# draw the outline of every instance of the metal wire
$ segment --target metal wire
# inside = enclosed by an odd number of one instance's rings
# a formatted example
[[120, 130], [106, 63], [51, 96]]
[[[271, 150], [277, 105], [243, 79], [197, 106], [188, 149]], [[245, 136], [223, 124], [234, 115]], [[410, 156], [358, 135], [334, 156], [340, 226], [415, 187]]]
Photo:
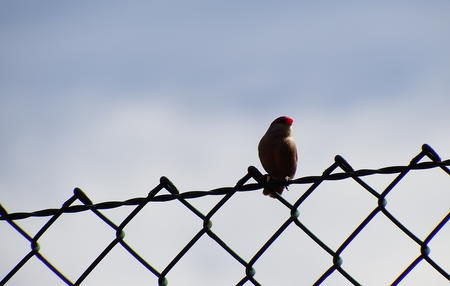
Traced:
[[[289, 181], [286, 185], [303, 184], [311, 184], [305, 192], [292, 204], [277, 193], [272, 193], [278, 201], [290, 210], [290, 215], [285, 221], [249, 260], [245, 260], [235, 251], [231, 248], [211, 229], [213, 216], [225, 205], [230, 198], [238, 192], [249, 192], [261, 189], [266, 186], [271, 187], [275, 182], [267, 183], [266, 177], [254, 167], [249, 167], [247, 173], [232, 187], [219, 188], [207, 191], [193, 191], [180, 193], [174, 184], [167, 177], [162, 177], [159, 184], [152, 189], [146, 197], [134, 198], [124, 201], [111, 201], [94, 204], [81, 189], [76, 188], [72, 196], [59, 208], [48, 209], [32, 212], [24, 212], [8, 213], [4, 207], [0, 204], [0, 222], [6, 222], [31, 243], [31, 250], [0, 280], [0, 285], [4, 285], [34, 256], [38, 259], [59, 278], [68, 285], [80, 285], [96, 267], [110, 252], [114, 247], [121, 246], [133, 257], [158, 279], [158, 285], [167, 285], [168, 281], [166, 277], [172, 269], [201, 237], [206, 236], [213, 240], [220, 246], [244, 268], [244, 276], [236, 280], [238, 285], [249, 283], [256, 285], [263, 285], [256, 280], [254, 265], [280, 236], [291, 224], [295, 225], [331, 256], [331, 266], [317, 279], [313, 285], [320, 285], [333, 273], [338, 272], [353, 285], [361, 285], [351, 274], [342, 267], [343, 263], [341, 255], [345, 250], [366, 226], [377, 216], [381, 214], [388, 218], [391, 222], [420, 247], [420, 253], [390, 285], [397, 285], [420, 263], [426, 262], [445, 278], [450, 281], [449, 273], [435, 262], [429, 255], [430, 251], [429, 244], [437, 233], [443, 228], [450, 218], [450, 214], [446, 215], [423, 240], [419, 238], [386, 209], [387, 201], [386, 197], [410, 170], [422, 170], [440, 168], [445, 174], [450, 175], [450, 160], [442, 161], [434, 150], [428, 145], [424, 144], [419, 154], [413, 158], [407, 166], [393, 166], [374, 170], [370, 169], [355, 170], [340, 156], [336, 156], [333, 164], [324, 171], [322, 175], [304, 177]], [[162, 269], [158, 269], [139, 254], [124, 240], [125, 235], [124, 228], [148, 203], [174, 201], [178, 201], [203, 221], [203, 226], [171, 261]], [[318, 187], [325, 181], [335, 181], [352, 179], [370, 194], [377, 199], [377, 205], [349, 236], [334, 250], [303, 224], [299, 212], [299, 208]], [[91, 211], [115, 231], [115, 237], [75, 281], [69, 279], [41, 253], [38, 241], [42, 236], [62, 214], [83, 212]], [[51, 217], [33, 237], [14, 222], [17, 220], [26, 219], [32, 217]], [[383, 191], [378, 192], [361, 178], [375, 174], [396, 174], [395, 178]], [[134, 210], [118, 225], [114, 223], [100, 211], [123, 206], [135, 206]], [[206, 196], [223, 196], [220, 200], [208, 213], [204, 214], [192, 205], [188, 200]], [[157, 194], [163, 189], [167, 190], [169, 194]], [[428, 158], [432, 161], [420, 162], [424, 157]], [[343, 172], [332, 173], [339, 167]], [[248, 183], [252, 178], [258, 183]], [[81, 205], [72, 205], [77, 201], [81, 202]]]

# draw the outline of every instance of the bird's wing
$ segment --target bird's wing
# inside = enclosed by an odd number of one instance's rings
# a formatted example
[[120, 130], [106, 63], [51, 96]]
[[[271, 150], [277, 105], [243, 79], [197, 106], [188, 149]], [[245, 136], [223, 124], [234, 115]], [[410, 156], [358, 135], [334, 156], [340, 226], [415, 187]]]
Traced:
[[298, 161], [296, 145], [293, 139], [289, 138], [285, 138], [287, 139], [281, 141], [276, 147], [274, 159], [275, 159], [276, 173], [272, 174], [274, 177], [278, 177], [282, 179], [287, 176], [289, 176], [289, 178], [293, 178], [295, 174], [297, 167], [297, 159]]

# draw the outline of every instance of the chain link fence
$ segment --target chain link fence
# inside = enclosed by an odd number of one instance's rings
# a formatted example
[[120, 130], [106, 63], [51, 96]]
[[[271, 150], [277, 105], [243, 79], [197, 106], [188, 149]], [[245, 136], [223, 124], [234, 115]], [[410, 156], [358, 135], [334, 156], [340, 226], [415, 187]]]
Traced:
[[[167, 277], [170, 272], [202, 237], [207, 237], [218, 245], [242, 267], [242, 277], [236, 277], [235, 285], [263, 285], [258, 279], [255, 264], [292, 224], [305, 234], [329, 256], [330, 262], [328, 266], [312, 285], [321, 285], [334, 273], [340, 275], [352, 285], [361, 285], [354, 273], [346, 270], [342, 255], [360, 233], [372, 222], [375, 217], [383, 216], [419, 247], [417, 255], [390, 284], [397, 285], [421, 263], [426, 263], [445, 279], [450, 280], [449, 271], [430, 257], [430, 243], [437, 234], [442, 231], [450, 216], [448, 212], [426, 236], [421, 238], [405, 226], [400, 219], [393, 215], [387, 207], [387, 195], [395, 190], [396, 185], [412, 170], [423, 171], [434, 169], [441, 169], [443, 175], [450, 175], [449, 166], [450, 160], [441, 160], [436, 152], [429, 146], [425, 144], [419, 154], [412, 159], [407, 166], [394, 166], [378, 169], [365, 169], [355, 170], [340, 156], [336, 156], [333, 164], [324, 171], [322, 175], [302, 177], [288, 182], [288, 186], [299, 184], [307, 186], [306, 191], [299, 195], [293, 203], [275, 193], [274, 204], [279, 203], [288, 209], [290, 215], [283, 222], [254, 254], [250, 259], [244, 259], [242, 255], [228, 245], [226, 241], [212, 229], [214, 217], [237, 192], [251, 192], [259, 190], [268, 184], [264, 176], [254, 167], [249, 167], [247, 173], [232, 187], [219, 188], [207, 191], [180, 192], [168, 178], [162, 177], [159, 184], [150, 191], [146, 197], [129, 199], [125, 201], [111, 201], [94, 204], [82, 190], [76, 188], [72, 196], [59, 208], [28, 212], [8, 213], [4, 207], [0, 205], [0, 225], [3, 229], [8, 224], [31, 244], [31, 248], [25, 256], [19, 259], [13, 268], [0, 275], [4, 275], [0, 285], [5, 285], [34, 257], [40, 261], [62, 281], [68, 285], [81, 285], [97, 266], [117, 247], [122, 248], [148, 271], [150, 276], [156, 277], [159, 285], [170, 285]], [[190, 240], [163, 268], [158, 268], [136, 250], [125, 238], [125, 229], [138, 213], [151, 203], [177, 201], [202, 221], [203, 225]], [[368, 210], [367, 215], [336, 249], [326, 244], [323, 239], [302, 221], [302, 207], [313, 192], [317, 192], [325, 181], [341, 181], [351, 179], [378, 202], [372, 209]], [[41, 238], [63, 214], [75, 213], [92, 212], [114, 231], [115, 235], [108, 244], [85, 269], [81, 275], [75, 279], [71, 279], [44, 255], [39, 244]], [[33, 217], [49, 218], [33, 237], [15, 222]], [[132, 211], [118, 225], [106, 216], [102, 210], [118, 208], [124, 206], [134, 207]], [[394, 179], [382, 190], [377, 190], [367, 183], [363, 178], [377, 174], [382, 175], [393, 175]], [[192, 204], [190, 200], [207, 196], [217, 196], [221, 199], [207, 212], [202, 212]], [[169, 194], [161, 194], [161, 190], [167, 190]], [[263, 196], [259, 192], [254, 196]]]

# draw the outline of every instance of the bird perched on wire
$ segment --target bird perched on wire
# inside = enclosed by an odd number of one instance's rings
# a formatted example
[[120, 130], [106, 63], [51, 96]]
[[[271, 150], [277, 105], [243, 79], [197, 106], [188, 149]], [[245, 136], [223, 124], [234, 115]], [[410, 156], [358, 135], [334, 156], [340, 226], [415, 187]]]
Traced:
[[[259, 157], [263, 167], [268, 174], [267, 179], [268, 182], [274, 182], [285, 183], [294, 177], [297, 167], [297, 160], [298, 160], [296, 144], [291, 134], [292, 130], [293, 119], [286, 116], [282, 116], [273, 121], [259, 143], [258, 148]], [[268, 187], [264, 188], [263, 194], [273, 197], [272, 191], [277, 193], [281, 195], [285, 187], [282, 185], [271, 187], [271, 191]]]

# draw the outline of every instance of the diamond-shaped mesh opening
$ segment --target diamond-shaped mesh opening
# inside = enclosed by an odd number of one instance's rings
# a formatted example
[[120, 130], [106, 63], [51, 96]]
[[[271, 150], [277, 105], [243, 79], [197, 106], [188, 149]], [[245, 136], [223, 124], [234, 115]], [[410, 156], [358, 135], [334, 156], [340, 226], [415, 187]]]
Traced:
[[415, 170], [410, 171], [395, 187], [386, 198], [388, 200], [387, 209], [411, 231], [424, 240], [425, 237], [439, 221], [446, 216], [449, 210], [450, 196], [450, 183], [449, 176], [439, 168], [435, 168], [426, 172]]
[[[374, 175], [360, 177], [361, 180], [367, 184], [379, 194], [381, 194], [388, 186], [398, 175], [399, 174], [372, 174]], [[396, 189], [395, 187], [394, 190]]]
[[430, 251], [429, 257], [436, 263], [441, 267], [448, 272], [450, 269], [450, 225], [447, 220], [447, 223], [443, 227], [432, 239], [428, 244]]
[[256, 273], [255, 277], [260, 281], [262, 285], [312, 285], [331, 264], [332, 257], [317, 244], [298, 227], [293, 222], [265, 252], [257, 261], [254, 266]]
[[101, 214], [108, 218], [111, 221], [117, 226], [123, 221], [124, 221], [127, 216], [137, 207], [135, 206], [123, 206], [119, 208], [107, 209], [105, 209], [101, 210]]
[[[115, 237], [115, 233], [112, 228], [91, 212], [84, 212], [76, 214], [62, 214], [40, 238], [38, 242], [40, 246], [40, 253], [49, 260], [52, 264], [57, 265], [58, 269], [70, 280], [75, 281]], [[89, 235], [94, 232], [96, 236]]]
[[31, 217], [29, 218], [15, 221], [15, 225], [16, 223], [20, 228], [26, 232], [32, 237], [36, 234], [49, 219], [48, 217]]
[[404, 286], [422, 286], [426, 285], [435, 286], [448, 286], [450, 281], [442, 275], [438, 273], [435, 269], [426, 262], [425, 261], [421, 261], [400, 283], [399, 285]]
[[112, 286], [135, 285], [158, 285], [157, 277], [146, 269], [144, 266], [119, 244], [109, 252], [107, 258], [103, 259], [91, 273], [82, 283], [83, 286], [92, 286], [105, 285]]
[[62, 286], [67, 284], [59, 278], [36, 257], [32, 257], [7, 283], [6, 285], [11, 286], [37, 285], [43, 285]]
[[[323, 286], [354, 286], [354, 284], [353, 284], [341, 274], [336, 270], [335, 270], [326, 280], [319, 285]], [[314, 285], [312, 284], [307, 284], [310, 285]]]
[[356, 237], [343, 252], [341, 256], [343, 259], [343, 266], [357, 281], [363, 285], [389, 285], [420, 253], [420, 247], [412, 240], [400, 230], [388, 219], [382, 213], [378, 213], [371, 221]]
[[11, 269], [24, 257], [27, 255], [30, 250], [30, 242], [24, 237], [16, 231], [8, 224], [4, 222], [0, 222], [1, 239], [0, 237], [2, 245], [8, 245], [8, 247], [4, 247], [1, 252], [0, 267], [0, 277], [6, 276]]
[[161, 272], [184, 247], [202, 228], [202, 220], [178, 201], [174, 200], [169, 202], [162, 203], [158, 202], [151, 202], [142, 209], [124, 229], [126, 235], [124, 240], [151, 265]]
[[293, 205], [298, 199], [300, 196], [301, 195], [305, 193], [311, 185], [312, 184], [294, 184], [289, 186], [288, 185], [288, 190], [285, 190], [283, 193], [283, 198]]
[[167, 277], [169, 281], [169, 285], [179, 286], [190, 285], [213, 285], [222, 286], [235, 285], [244, 275], [243, 266], [219, 245], [207, 235], [203, 235], [182, 259], [177, 264], [170, 272]]
[[223, 195], [219, 195], [217, 196], [207, 196], [196, 198], [192, 200], [189, 200], [189, 203], [197, 209], [197, 210], [206, 215], [212, 208], [214, 206], [223, 198]]
[[353, 180], [349, 179], [338, 181], [326, 181], [319, 185], [315, 190], [299, 207], [300, 213], [299, 219], [317, 236], [324, 242], [333, 249], [336, 250], [341, 243], [345, 240], [360, 223], [376, 206], [376, 199], [362, 187]]
[[216, 234], [242, 257], [248, 261], [270, 237], [276, 229], [280, 227], [286, 220], [289, 216], [289, 209], [278, 202], [266, 196], [255, 196], [250, 193], [237, 193], [227, 201], [227, 202], [212, 218], [213, 226], [212, 231]]

